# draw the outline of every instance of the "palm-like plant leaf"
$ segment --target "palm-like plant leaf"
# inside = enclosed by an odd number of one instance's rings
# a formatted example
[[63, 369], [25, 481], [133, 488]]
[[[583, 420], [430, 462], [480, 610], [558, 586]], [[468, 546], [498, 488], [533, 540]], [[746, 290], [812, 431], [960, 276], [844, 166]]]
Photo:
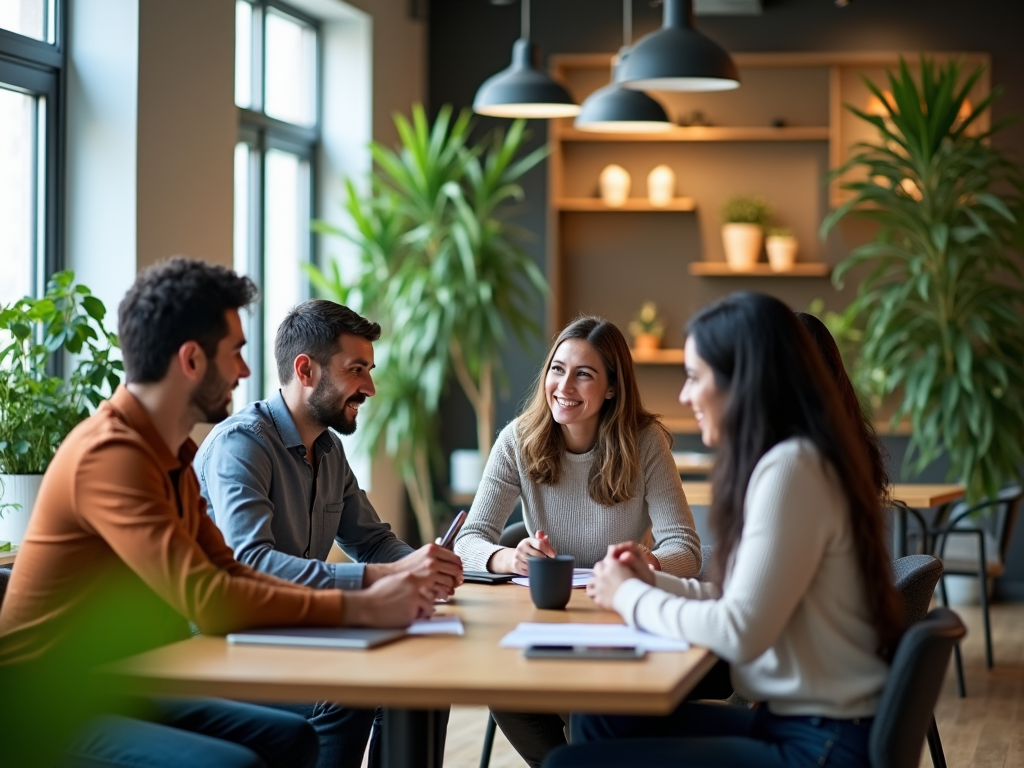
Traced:
[[866, 172], [863, 179], [842, 185], [855, 195], [831, 214], [822, 225], [823, 236], [850, 213], [872, 219], [880, 225], [877, 240], [855, 249], [834, 273], [837, 283], [858, 264], [873, 267], [845, 314], [845, 325], [863, 324], [863, 337], [853, 372], [858, 386], [878, 399], [903, 387], [903, 398], [892, 420], [909, 419], [912, 430], [907, 466], [918, 472], [943, 454], [950, 459], [950, 476], [966, 482], [970, 499], [994, 493], [1003, 482], [1018, 478], [1024, 451], [1024, 298], [1020, 270], [1009, 252], [1020, 230], [1022, 176], [1016, 166], [988, 140], [998, 126], [983, 134], [970, 130], [991, 103], [991, 95], [969, 110], [964, 101], [982, 72], [981, 67], [966, 75], [958, 61], [939, 66], [922, 57], [918, 82], [905, 62], [888, 77], [893, 103], [889, 105], [878, 85], [865, 81], [889, 111], [886, 118], [851, 110], [878, 129], [878, 142], [857, 144], [852, 160], [833, 173], [840, 175], [857, 166]]

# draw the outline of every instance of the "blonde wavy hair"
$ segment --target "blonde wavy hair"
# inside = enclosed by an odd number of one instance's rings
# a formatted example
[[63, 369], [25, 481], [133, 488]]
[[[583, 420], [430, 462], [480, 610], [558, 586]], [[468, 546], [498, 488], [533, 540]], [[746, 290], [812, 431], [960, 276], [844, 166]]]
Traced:
[[585, 316], [576, 319], [561, 332], [551, 347], [536, 381], [534, 394], [519, 418], [517, 432], [528, 475], [533, 482], [552, 485], [559, 483], [565, 446], [560, 425], [554, 421], [545, 395], [545, 379], [555, 353], [561, 344], [568, 339], [583, 339], [598, 353], [607, 372], [610, 387], [614, 388], [614, 396], [603, 402], [596, 446], [597, 458], [592, 467], [588, 487], [590, 499], [604, 506], [613, 506], [631, 499], [643, 470], [640, 459], [639, 443], [641, 431], [655, 424], [672, 444], [672, 437], [656, 415], [643, 408], [629, 347], [620, 330], [612, 323], [599, 317]]

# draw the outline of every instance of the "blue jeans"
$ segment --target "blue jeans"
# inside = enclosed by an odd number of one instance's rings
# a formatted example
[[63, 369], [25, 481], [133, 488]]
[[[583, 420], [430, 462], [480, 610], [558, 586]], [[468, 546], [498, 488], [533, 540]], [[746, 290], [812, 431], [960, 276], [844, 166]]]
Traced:
[[819, 768], [824, 765], [839, 768], [865, 768], [869, 767], [868, 742], [872, 718], [845, 720], [817, 717], [772, 715], [764, 705], [755, 711], [733, 706], [687, 702], [666, 717], [572, 715], [572, 744], [554, 751], [544, 763], [544, 768], [606, 768], [642, 765], [646, 768], [716, 768], [741, 765], [755, 765], [761, 768]]
[[320, 755], [317, 768], [359, 768], [368, 740], [370, 744], [368, 765], [372, 768], [379, 768], [381, 761], [380, 733], [382, 714], [381, 709], [364, 709], [345, 707], [325, 702], [312, 703], [272, 704], [274, 708], [294, 713], [306, 719], [315, 729], [319, 741]]
[[315, 730], [300, 716], [249, 704], [211, 699], [157, 699], [146, 703], [147, 719], [136, 719], [115, 715], [104, 715], [93, 720], [73, 738], [65, 752], [64, 768], [243, 768], [315, 768], [319, 754]]

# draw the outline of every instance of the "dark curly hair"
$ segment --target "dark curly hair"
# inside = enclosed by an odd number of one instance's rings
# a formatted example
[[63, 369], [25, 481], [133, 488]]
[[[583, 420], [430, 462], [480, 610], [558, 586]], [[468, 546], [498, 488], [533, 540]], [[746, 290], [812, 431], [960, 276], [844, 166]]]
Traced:
[[345, 306], [325, 299], [313, 299], [301, 303], [292, 308], [278, 328], [275, 341], [275, 354], [280, 384], [287, 384], [294, 376], [294, 359], [300, 354], [306, 354], [322, 366], [326, 366], [338, 349], [338, 337], [343, 334], [359, 336], [372, 342], [380, 339], [381, 325], [367, 319]]
[[141, 272], [120, 304], [118, 312], [118, 331], [127, 383], [154, 383], [163, 379], [173, 358], [183, 343], [196, 341], [209, 358], [215, 356], [219, 341], [227, 335], [228, 329], [225, 311], [244, 307], [255, 301], [258, 291], [252, 280], [224, 267], [201, 261], [177, 257], [151, 267]]

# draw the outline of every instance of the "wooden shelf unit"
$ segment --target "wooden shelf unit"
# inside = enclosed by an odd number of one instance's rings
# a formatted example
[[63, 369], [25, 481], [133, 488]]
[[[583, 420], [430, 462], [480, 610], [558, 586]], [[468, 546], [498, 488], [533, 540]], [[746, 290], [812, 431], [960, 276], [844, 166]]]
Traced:
[[[886, 70], [898, 67], [901, 55], [915, 71], [920, 52], [733, 54], [743, 82], [738, 90], [714, 93], [652, 93], [678, 125], [664, 133], [622, 134], [577, 131], [568, 118], [548, 122], [550, 153], [548, 169], [548, 332], [554, 334], [580, 313], [601, 315], [624, 329], [644, 301], [655, 301], [666, 328], [665, 345], [670, 349], [682, 347], [684, 324], [694, 312], [734, 290], [770, 292], [798, 309], [821, 297], [829, 309], [843, 308], [857, 287], [850, 283], [839, 296], [825, 279], [857, 243], [863, 231], [850, 229], [821, 243], [817, 230], [831, 207], [845, 201], [840, 179], [823, 188], [825, 173], [849, 160], [854, 143], [874, 139], [874, 128], [855, 117], [844, 105], [866, 107], [870, 94], [861, 77], [884, 84]], [[762, 194], [775, 206], [775, 224], [792, 229], [800, 245], [800, 260], [790, 272], [776, 273], [763, 261], [750, 273], [731, 272], [724, 260], [719, 213], [723, 201], [734, 194]], [[677, 402], [682, 383], [681, 360], [637, 360], [637, 373], [646, 407], [663, 415], [673, 432], [694, 433], [697, 427], [689, 411]], [[550, 68], [578, 102], [609, 81], [612, 54], [552, 55]], [[606, 206], [599, 198], [598, 181], [601, 170], [610, 163], [622, 165], [631, 176], [631, 199], [619, 209]], [[676, 200], [667, 208], [654, 208], [646, 198], [648, 173], [658, 164], [667, 164], [677, 173]], [[987, 53], [928, 53], [936, 61], [957, 57], [971, 67], [990, 63]], [[969, 95], [973, 103], [980, 103], [989, 92], [988, 67]], [[681, 126], [696, 119], [716, 125]], [[650, 212], [678, 215], [640, 216]], [[988, 130], [986, 119], [976, 129]]]
[[784, 126], [780, 127], [766, 126], [677, 126], [669, 130], [646, 133], [601, 133], [565, 128], [561, 135], [562, 141], [591, 142], [597, 141], [604, 142], [628, 141], [634, 142], [725, 142], [774, 141], [829, 141], [832, 132], [828, 126]]
[[635, 349], [631, 349], [632, 358], [636, 364], [671, 365], [682, 365], [685, 361], [684, 350], [680, 348], [665, 348], [648, 351], [643, 351]]
[[757, 263], [753, 269], [745, 271], [734, 270], [725, 262], [690, 262], [688, 266], [689, 273], [696, 276], [715, 277], [821, 277], [827, 277], [831, 272], [830, 265], [818, 262], [796, 262], [791, 269], [783, 271], [775, 271], [766, 263]]
[[564, 198], [554, 201], [554, 207], [560, 211], [591, 212], [693, 212], [696, 208], [695, 200], [688, 197], [675, 197], [667, 206], [654, 206], [648, 199], [636, 197], [628, 199], [622, 206], [609, 206], [599, 197], [591, 198]]

